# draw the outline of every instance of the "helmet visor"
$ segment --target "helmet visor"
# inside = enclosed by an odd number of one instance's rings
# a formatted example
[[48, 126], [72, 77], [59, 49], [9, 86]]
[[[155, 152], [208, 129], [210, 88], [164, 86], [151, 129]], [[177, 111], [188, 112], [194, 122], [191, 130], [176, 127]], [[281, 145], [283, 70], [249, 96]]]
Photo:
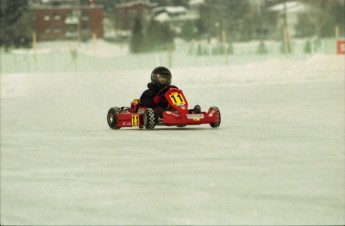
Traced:
[[161, 84], [166, 85], [170, 85], [171, 79], [171, 75], [159, 74], [157, 74], [157, 81]]

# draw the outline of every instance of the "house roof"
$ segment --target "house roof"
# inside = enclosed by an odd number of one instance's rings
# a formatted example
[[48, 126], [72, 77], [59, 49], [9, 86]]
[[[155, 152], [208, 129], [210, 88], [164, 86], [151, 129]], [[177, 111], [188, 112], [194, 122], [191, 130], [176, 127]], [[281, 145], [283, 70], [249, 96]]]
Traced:
[[275, 11], [280, 12], [284, 11], [285, 5], [283, 4], [287, 4], [286, 5], [287, 12], [292, 13], [302, 12], [306, 11], [306, 6], [302, 3], [298, 1], [288, 1], [290, 2], [282, 3], [278, 4], [273, 6], [268, 9], [271, 11]]
[[190, 0], [189, 3], [190, 6], [196, 6], [204, 4], [206, 2], [203, 0]]
[[185, 7], [181, 6], [163, 6], [161, 7], [157, 7], [153, 9], [153, 13], [158, 14], [162, 13], [163, 12], [167, 13], [171, 15], [181, 14], [185, 14], [187, 10], [186, 9]]
[[145, 6], [149, 8], [152, 8], [157, 6], [157, 4], [155, 3], [151, 3], [148, 1], [147, 1], [140, 0], [131, 2], [123, 3], [116, 5], [116, 8], [129, 8], [140, 5]]

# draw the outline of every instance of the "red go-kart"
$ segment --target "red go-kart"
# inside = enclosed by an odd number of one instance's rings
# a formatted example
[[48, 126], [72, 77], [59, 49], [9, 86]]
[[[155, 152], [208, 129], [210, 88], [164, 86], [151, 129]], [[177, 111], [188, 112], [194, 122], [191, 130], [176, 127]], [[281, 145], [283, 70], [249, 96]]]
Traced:
[[210, 107], [207, 112], [202, 112], [198, 106], [199, 109], [195, 111], [195, 109], [191, 110], [188, 109], [188, 103], [182, 91], [175, 86], [169, 86], [162, 89], [159, 93], [167, 92], [163, 95], [169, 103], [169, 107], [163, 111], [161, 119], [156, 116], [153, 109], [144, 107], [140, 105], [140, 99], [134, 99], [131, 103], [131, 107], [113, 107], [109, 109], [107, 116], [107, 121], [110, 128], [115, 129], [119, 129], [123, 127], [136, 127], [150, 129], [154, 129], [156, 125], [174, 126], [181, 127], [192, 125], [208, 124], [213, 128], [219, 127], [221, 122], [221, 115], [219, 109], [216, 107]]

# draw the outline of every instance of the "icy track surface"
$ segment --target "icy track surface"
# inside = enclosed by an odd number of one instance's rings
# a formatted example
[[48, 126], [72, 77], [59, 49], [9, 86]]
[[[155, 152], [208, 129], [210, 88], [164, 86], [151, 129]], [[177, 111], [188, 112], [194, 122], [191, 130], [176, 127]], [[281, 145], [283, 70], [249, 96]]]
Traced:
[[106, 120], [106, 113], [111, 106], [128, 106], [131, 100], [140, 96], [148, 81], [150, 71], [146, 70], [87, 73], [1, 74], [1, 224], [31, 225], [48, 224], [58, 225], [121, 224], [133, 225], [148, 224], [214, 224], [289, 224], [344, 224], [344, 74], [344, 57], [332, 56], [315, 56], [306, 61], [276, 60], [237, 66], [202, 68], [173, 68], [173, 83], [182, 89], [191, 105], [200, 104], [204, 110], [211, 106], [218, 106], [222, 114], [222, 125], [216, 130], [207, 125], [182, 128], [170, 127], [160, 127], [152, 131], [142, 130], [135, 128], [116, 130], [109, 129]]

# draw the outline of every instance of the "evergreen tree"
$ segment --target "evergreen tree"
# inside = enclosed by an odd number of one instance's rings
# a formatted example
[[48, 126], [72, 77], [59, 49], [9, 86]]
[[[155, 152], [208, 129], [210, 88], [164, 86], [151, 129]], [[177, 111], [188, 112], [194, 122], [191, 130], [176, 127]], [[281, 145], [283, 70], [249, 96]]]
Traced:
[[317, 27], [318, 25], [313, 22], [313, 20], [310, 14], [311, 13], [302, 13], [298, 15], [298, 23], [295, 25], [296, 35], [294, 36], [299, 37], [311, 37], [317, 34]]
[[192, 22], [187, 22], [189, 21], [185, 22], [184, 23], [181, 28], [182, 32], [181, 33], [181, 37], [185, 40], [189, 41], [196, 37], [196, 27], [194, 23]]
[[170, 29], [169, 25], [167, 24], [156, 22], [158, 21], [151, 20], [148, 26], [145, 30], [145, 33], [140, 19], [136, 19], [132, 31], [132, 37], [130, 43], [130, 51], [134, 53], [140, 53], [138, 52], [148, 51], [165, 50], [169, 48], [173, 45], [173, 41], [174, 37], [173, 33]]
[[250, 40], [253, 34], [252, 21], [252, 14], [253, 10], [249, 0], [216, 0], [218, 1], [210, 0], [205, 0], [205, 4], [200, 7], [200, 12], [201, 20], [199, 26], [205, 29], [207, 33], [214, 37], [221, 39], [221, 34], [223, 30], [229, 35], [231, 40]]
[[149, 51], [156, 50], [164, 50], [168, 48], [170, 48], [173, 43], [174, 35], [170, 28], [168, 24], [162, 23], [156, 22], [158, 21], [151, 20], [151, 21], [148, 26], [145, 38], [145, 49]]
[[142, 51], [144, 47], [143, 45], [144, 43], [144, 39], [143, 30], [141, 22], [139, 18], [138, 18], [136, 19], [135, 19], [133, 28], [132, 29], [132, 37], [130, 43], [130, 51], [134, 53], [137, 53]]
[[0, 45], [6, 48], [11, 46], [20, 47], [30, 47], [31, 43], [32, 29], [32, 23], [31, 14], [28, 10], [28, 0], [0, 0], [0, 19], [1, 23], [0, 32]]
[[298, 25], [296, 27], [297, 35], [300, 37], [309, 37], [315, 35], [319, 37], [334, 37], [335, 26], [339, 26], [341, 33], [344, 33], [344, 29], [343, 25], [345, 20], [345, 0], [334, 0], [330, 1], [320, 0], [303, 0], [302, 2], [308, 7], [307, 11], [299, 15]]

